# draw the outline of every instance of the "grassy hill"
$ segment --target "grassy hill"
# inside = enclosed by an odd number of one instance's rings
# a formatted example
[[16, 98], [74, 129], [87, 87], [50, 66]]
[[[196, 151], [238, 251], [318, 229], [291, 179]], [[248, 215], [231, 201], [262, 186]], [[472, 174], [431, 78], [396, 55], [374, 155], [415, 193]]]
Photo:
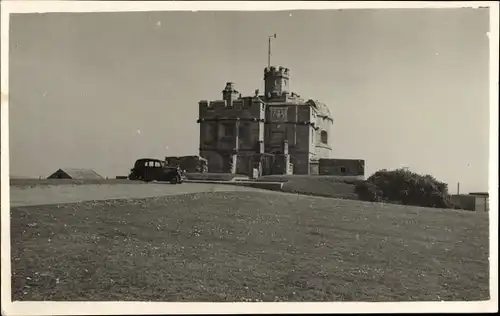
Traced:
[[75, 204], [12, 208], [12, 300], [141, 300], [164, 301], [354, 301], [481, 300], [489, 298], [488, 247], [488, 214], [367, 203], [363, 202], [279, 194], [240, 192], [209, 192], [203, 193], [137, 200], [94, 201]]

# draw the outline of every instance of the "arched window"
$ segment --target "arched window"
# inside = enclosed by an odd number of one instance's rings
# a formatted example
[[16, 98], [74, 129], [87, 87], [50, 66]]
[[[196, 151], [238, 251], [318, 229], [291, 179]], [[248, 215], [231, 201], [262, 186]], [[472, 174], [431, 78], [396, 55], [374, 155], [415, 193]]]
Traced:
[[320, 137], [321, 141], [321, 143], [326, 144], [328, 144], [328, 133], [325, 131], [321, 131]]

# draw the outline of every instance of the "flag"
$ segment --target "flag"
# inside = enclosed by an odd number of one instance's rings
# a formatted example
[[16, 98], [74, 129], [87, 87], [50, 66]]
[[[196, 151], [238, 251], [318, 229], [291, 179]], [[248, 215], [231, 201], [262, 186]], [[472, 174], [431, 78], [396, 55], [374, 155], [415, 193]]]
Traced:
[[274, 38], [276, 38], [276, 33], [274, 33]]

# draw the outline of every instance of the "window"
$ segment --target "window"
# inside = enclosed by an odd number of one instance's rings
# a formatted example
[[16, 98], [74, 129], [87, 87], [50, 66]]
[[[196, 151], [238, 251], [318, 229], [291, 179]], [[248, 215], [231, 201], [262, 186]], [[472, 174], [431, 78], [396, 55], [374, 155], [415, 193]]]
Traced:
[[243, 123], [245, 124], [240, 124], [239, 129], [239, 138], [242, 139], [247, 139], [249, 136], [249, 124], [247, 123]]
[[339, 170], [340, 168], [340, 173], [343, 174], [347, 173], [346, 172], [346, 168], [344, 167], [340, 167]]
[[216, 139], [217, 131], [217, 124], [213, 122], [208, 122], [210, 123], [205, 123], [206, 125], [205, 132], [202, 136], [204, 140], [204, 143], [208, 145], [212, 144]]
[[224, 132], [224, 136], [226, 136], [230, 137], [235, 136], [235, 125], [233, 124], [224, 124], [223, 126]]
[[147, 161], [145, 164], [146, 167], [157, 167], [161, 166], [160, 162], [156, 161]]
[[320, 138], [321, 136], [321, 143], [326, 144], [328, 144], [328, 133], [325, 131], [321, 131]]

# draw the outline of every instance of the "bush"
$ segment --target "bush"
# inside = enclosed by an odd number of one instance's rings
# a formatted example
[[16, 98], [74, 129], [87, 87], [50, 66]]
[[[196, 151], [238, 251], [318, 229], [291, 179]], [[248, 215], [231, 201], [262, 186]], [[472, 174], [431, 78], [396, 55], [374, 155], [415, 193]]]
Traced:
[[356, 184], [356, 192], [361, 200], [376, 202], [385, 202], [417, 206], [427, 207], [448, 208], [452, 207], [448, 193], [447, 184], [439, 181], [430, 175], [420, 175], [405, 169], [398, 169], [390, 171], [384, 169], [376, 172], [365, 181]]
[[355, 191], [357, 194], [359, 199], [364, 201], [377, 202], [382, 202], [383, 198], [381, 190], [374, 184], [370, 182], [366, 181], [359, 181], [359, 182], [355, 184]]

